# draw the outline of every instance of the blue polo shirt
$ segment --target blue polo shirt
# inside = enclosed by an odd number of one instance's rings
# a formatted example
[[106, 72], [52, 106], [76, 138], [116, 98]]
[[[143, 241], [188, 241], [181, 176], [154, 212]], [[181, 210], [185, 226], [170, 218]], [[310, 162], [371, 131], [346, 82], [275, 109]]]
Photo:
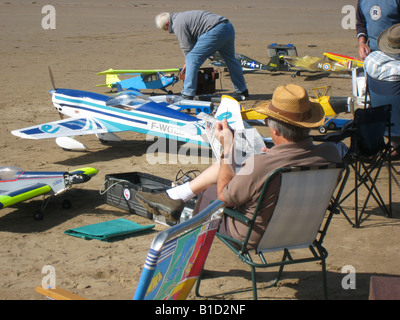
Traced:
[[383, 30], [387, 29], [396, 24], [400, 23], [400, 6], [399, 4], [400, 0], [359, 0], [356, 14], [357, 22], [356, 28], [357, 30], [357, 38], [362, 35], [367, 37], [369, 40], [368, 44], [371, 50], [371, 51], [378, 50], [376, 42], [379, 35]]

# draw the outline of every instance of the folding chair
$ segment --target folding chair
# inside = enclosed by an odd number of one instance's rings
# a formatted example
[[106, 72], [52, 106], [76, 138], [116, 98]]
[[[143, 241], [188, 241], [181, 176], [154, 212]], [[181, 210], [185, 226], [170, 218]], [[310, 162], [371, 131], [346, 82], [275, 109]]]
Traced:
[[[392, 201], [391, 176], [389, 173], [389, 202], [387, 207], [377, 187], [377, 183], [381, 170], [386, 163], [391, 167], [390, 117], [391, 105], [385, 105], [380, 107], [370, 108], [361, 108], [356, 110], [354, 116], [354, 123], [352, 128], [348, 129], [351, 133], [351, 141], [350, 150], [343, 160], [353, 168], [354, 172], [354, 188], [345, 196], [341, 199], [340, 204], [354, 193], [355, 197], [355, 223], [353, 224], [345, 212], [341, 209], [342, 212], [350, 223], [356, 227], [360, 227], [363, 215], [370, 199], [372, 197], [385, 215], [392, 218]], [[363, 185], [368, 192], [363, 205], [360, 211], [358, 211], [359, 189]], [[389, 132], [389, 139], [385, 142], [385, 133], [387, 129]]]
[[[393, 175], [389, 174], [389, 194], [388, 205], [386, 205], [377, 187], [377, 183], [382, 167], [386, 166], [391, 167], [391, 146], [390, 131], [391, 124], [390, 120], [391, 108], [390, 104], [378, 107], [370, 108], [365, 107], [357, 109], [354, 113], [354, 120], [347, 125], [340, 131], [320, 136], [313, 136], [314, 141], [339, 143], [350, 137], [350, 145], [349, 149], [343, 158], [343, 162], [349, 165], [354, 171], [354, 187], [345, 195], [340, 199], [338, 207], [350, 224], [354, 227], [360, 227], [361, 222], [364, 221], [363, 215], [371, 197], [375, 200], [379, 207], [386, 216], [392, 217], [392, 186], [391, 181]], [[354, 194], [354, 223], [341, 205], [347, 199]], [[359, 189], [364, 186], [368, 190], [361, 209], [359, 212]]]
[[133, 300], [163, 300], [167, 299], [176, 300], [182, 300], [186, 299], [197, 279], [202, 269], [213, 241], [221, 219], [224, 203], [218, 200], [216, 200], [202, 211], [190, 219], [161, 232], [153, 239]]
[[[274, 283], [278, 282], [285, 265], [315, 261], [321, 261], [322, 266], [324, 295], [327, 299], [326, 268], [325, 261], [328, 253], [322, 244], [332, 217], [336, 210], [337, 200], [342, 192], [349, 173], [348, 167], [342, 163], [329, 166], [316, 167], [281, 168], [271, 173], [265, 181], [252, 218], [247, 217], [232, 209], [225, 208], [224, 213], [248, 226], [247, 234], [244, 241], [239, 241], [217, 232], [217, 237], [233, 251], [240, 260], [251, 266], [253, 298], [257, 300], [256, 268], [280, 267], [278, 276]], [[266, 192], [275, 179], [280, 179], [280, 190], [273, 214], [254, 253], [248, 247], [248, 241], [253, 230], [256, 219], [263, 202]], [[264, 252], [283, 251], [283, 256], [281, 261], [267, 262]], [[307, 256], [295, 259], [290, 252], [302, 248], [309, 248]], [[199, 277], [196, 287], [196, 294], [200, 296], [199, 292], [201, 277]], [[253, 261], [252, 255], [259, 256], [260, 262]], [[341, 183], [335, 195], [334, 194], [337, 183]], [[329, 214], [324, 220], [328, 209]]]

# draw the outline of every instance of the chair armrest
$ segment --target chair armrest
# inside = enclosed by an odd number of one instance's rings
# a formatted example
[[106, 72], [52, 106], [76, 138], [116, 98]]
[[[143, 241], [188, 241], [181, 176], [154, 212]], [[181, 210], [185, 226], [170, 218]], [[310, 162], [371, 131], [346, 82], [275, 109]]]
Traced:
[[324, 135], [312, 135], [313, 140], [319, 142], [339, 142], [351, 136], [356, 132], [356, 128], [348, 128], [348, 129], [336, 132], [334, 132]]
[[224, 210], [224, 214], [225, 214], [232, 217], [233, 218], [242, 222], [246, 224], [246, 225], [250, 225], [252, 220], [252, 219], [249, 218], [237, 211], [229, 208], [225, 208]]

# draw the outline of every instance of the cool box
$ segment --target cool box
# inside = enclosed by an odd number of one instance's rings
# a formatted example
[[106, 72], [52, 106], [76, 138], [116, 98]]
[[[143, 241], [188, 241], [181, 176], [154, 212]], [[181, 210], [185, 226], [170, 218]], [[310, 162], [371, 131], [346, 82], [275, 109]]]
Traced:
[[[106, 200], [107, 204], [150, 219], [163, 224], [172, 225], [176, 224], [176, 222], [167, 220], [162, 216], [156, 216], [146, 210], [135, 198], [136, 192], [140, 190], [148, 192], [152, 192], [161, 191], [171, 187], [172, 181], [145, 173], [137, 172], [129, 172], [127, 173], [110, 174], [105, 176], [105, 181], [104, 186], [106, 194]], [[186, 206], [182, 213], [180, 221], [189, 219], [195, 204], [195, 200], [193, 199], [186, 203]]]

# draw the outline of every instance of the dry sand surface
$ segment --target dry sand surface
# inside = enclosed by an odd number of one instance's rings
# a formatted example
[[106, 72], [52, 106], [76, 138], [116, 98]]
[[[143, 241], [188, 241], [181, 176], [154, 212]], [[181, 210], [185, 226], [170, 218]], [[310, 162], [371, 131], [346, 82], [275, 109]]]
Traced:
[[[267, 46], [272, 43], [294, 43], [300, 56], [307, 55], [321, 56], [325, 51], [357, 56], [355, 30], [344, 30], [340, 24], [344, 16], [341, 12], [344, 5], [355, 5], [356, 1], [287, 0], [159, 1], [150, 0], [134, 1], [79, 0], [67, 1], [55, 0], [47, 1], [1, 0], [0, 4], [1, 28], [0, 58], [2, 75], [0, 79], [1, 165], [15, 165], [27, 170], [60, 171], [93, 165], [100, 173], [86, 184], [80, 185], [65, 194], [72, 202], [72, 209], [61, 209], [60, 200], [50, 201], [42, 221], [34, 221], [33, 212], [42, 204], [39, 198], [0, 211], [0, 299], [43, 299], [34, 289], [42, 282], [42, 266], [49, 265], [55, 266], [57, 286], [90, 299], [132, 299], [149, 247], [156, 232], [110, 243], [95, 240], [89, 241], [65, 235], [64, 230], [123, 217], [144, 225], [153, 222], [108, 205], [99, 191], [106, 174], [125, 172], [143, 172], [173, 180], [178, 170], [204, 169], [208, 164], [201, 164], [199, 158], [191, 158], [188, 164], [180, 163], [149, 165], [146, 159], [146, 151], [153, 141], [146, 141], [145, 135], [133, 133], [120, 134], [125, 142], [103, 145], [93, 136], [78, 137], [90, 148], [88, 152], [69, 152], [59, 149], [53, 140], [25, 140], [11, 135], [11, 130], [59, 119], [52, 105], [48, 91], [51, 87], [47, 70], [51, 66], [58, 87], [84, 90], [107, 94], [105, 89], [95, 86], [105, 80], [95, 74], [106, 69], [145, 69], [182, 67], [184, 60], [175, 36], [155, 29], [154, 16], [163, 11], [173, 12], [194, 9], [202, 9], [221, 14], [229, 18], [235, 27], [237, 35], [236, 46], [238, 52], [263, 62], [268, 62]], [[330, 299], [368, 299], [370, 275], [399, 275], [399, 189], [394, 185], [394, 218], [390, 219], [382, 215], [373, 201], [367, 211], [371, 214], [359, 229], [352, 228], [342, 215], [335, 216], [325, 241], [329, 254], [327, 262]], [[251, 288], [250, 270], [216, 239], [206, 262], [207, 277], [202, 284], [202, 293], [206, 295], [217, 294], [216, 299], [252, 299], [251, 290], [231, 297], [223, 294], [233, 288]], [[294, 78], [288, 73], [257, 72], [245, 75], [251, 96], [242, 105], [249, 108], [270, 96], [277, 85], [291, 83], [302, 85], [313, 95], [312, 88], [331, 85], [333, 96], [351, 96], [351, 82], [349, 78], [304, 75]], [[275, 270], [261, 272], [259, 279], [259, 299], [322, 299], [320, 266], [312, 263], [287, 268], [282, 281], [276, 288], [262, 289], [274, 276]], [[42, 6], [52, 4], [56, 10], [56, 30], [42, 29]], [[342, 266], [352, 265], [356, 272], [356, 288], [345, 290], [341, 284], [343, 277]], [[216, 88], [222, 92], [232, 92], [230, 79], [224, 72]], [[386, 171], [378, 183], [387, 197]], [[352, 215], [353, 198], [344, 205]], [[165, 230], [165, 226], [156, 223], [155, 232]], [[180, 92], [182, 84], [178, 83], [172, 88], [174, 92]], [[188, 299], [197, 299], [192, 292]], [[266, 128], [258, 127], [263, 134]]]

